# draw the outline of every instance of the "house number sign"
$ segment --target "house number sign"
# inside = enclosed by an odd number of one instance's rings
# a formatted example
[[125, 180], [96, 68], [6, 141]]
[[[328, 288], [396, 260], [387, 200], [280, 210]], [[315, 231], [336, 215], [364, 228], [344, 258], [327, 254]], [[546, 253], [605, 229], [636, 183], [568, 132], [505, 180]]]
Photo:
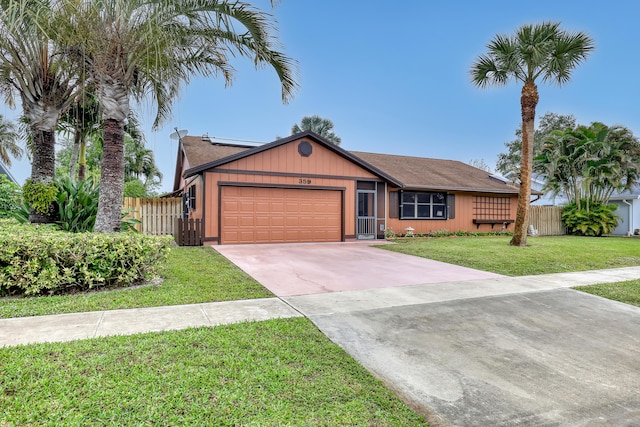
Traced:
[[300, 178], [299, 180], [299, 184], [301, 184], [308, 185], [312, 183], [312, 180], [308, 178]]

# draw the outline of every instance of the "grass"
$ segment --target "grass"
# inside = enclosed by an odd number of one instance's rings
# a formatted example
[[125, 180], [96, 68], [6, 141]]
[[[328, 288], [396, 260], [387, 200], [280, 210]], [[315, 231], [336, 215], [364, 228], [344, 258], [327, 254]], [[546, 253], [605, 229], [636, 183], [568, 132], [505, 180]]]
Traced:
[[65, 313], [148, 307], [268, 297], [274, 296], [253, 279], [210, 247], [176, 247], [172, 249], [163, 274], [164, 279], [160, 284], [98, 292], [82, 293], [67, 295], [24, 298], [0, 298], [0, 318], [18, 317]]
[[[314, 426], [318, 425], [373, 426], [426, 426], [426, 422], [335, 344], [330, 341], [307, 319], [295, 318], [129, 336], [111, 337], [62, 343], [38, 344], [0, 349], [0, 426], [184, 425], [203, 426]], [[272, 296], [268, 291], [212, 249], [204, 248], [174, 248], [161, 284], [131, 289], [64, 296], [0, 300], [0, 316], [5, 317], [207, 302]], [[528, 238], [529, 247], [511, 248], [506, 237], [411, 239], [399, 244], [383, 246], [388, 249], [512, 276], [640, 265], [640, 241], [622, 238], [562, 237]], [[577, 289], [640, 306], [640, 285], [639, 281], [583, 287]]]
[[157, 425], [222, 426], [427, 426], [423, 418], [412, 411], [379, 381], [322, 334], [307, 319], [297, 318], [127, 336], [122, 336], [62, 343], [40, 344], [0, 349], [0, 425], [41, 426], [124, 426]]
[[528, 237], [526, 247], [513, 247], [508, 245], [510, 237], [476, 237], [420, 238], [403, 240], [394, 245], [383, 245], [379, 247], [389, 250], [405, 253], [463, 266], [510, 276], [517, 276], [613, 268], [640, 265], [640, 240], [631, 238], [560, 236], [558, 237]]
[[640, 280], [632, 280], [623, 282], [574, 287], [578, 290], [613, 300], [622, 302], [640, 307]]

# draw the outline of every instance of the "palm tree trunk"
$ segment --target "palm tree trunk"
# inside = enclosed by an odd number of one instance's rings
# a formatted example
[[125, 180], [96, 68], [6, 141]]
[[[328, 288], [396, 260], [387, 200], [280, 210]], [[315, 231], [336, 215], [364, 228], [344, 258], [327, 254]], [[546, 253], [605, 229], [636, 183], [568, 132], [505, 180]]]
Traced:
[[[33, 182], [43, 183], [47, 184], [53, 182], [55, 174], [55, 135], [53, 131], [35, 129], [37, 128], [32, 126], [33, 142], [33, 156], [31, 178]], [[39, 213], [31, 209], [29, 219], [31, 223], [53, 223], [54, 208], [51, 204], [48, 214]]]
[[85, 179], [86, 172], [86, 138], [83, 134], [80, 141], [80, 145], [78, 165], [78, 180], [81, 181]]
[[103, 156], [101, 166], [100, 191], [99, 202], [94, 231], [99, 232], [116, 232], [120, 231], [121, 216], [124, 190], [124, 122], [113, 119], [106, 119], [104, 125], [104, 137]]
[[79, 131], [79, 126], [76, 126], [75, 128], [73, 149], [70, 161], [69, 175], [72, 180], [76, 181], [76, 170], [78, 162], [80, 145], [81, 134]]
[[533, 80], [527, 80], [524, 85], [521, 94], [522, 138], [522, 154], [520, 176], [520, 184], [516, 217], [513, 236], [510, 242], [511, 246], [525, 246], [526, 244], [528, 221], [528, 211], [531, 195], [532, 165], [533, 156], [535, 113], [539, 97], [536, 84]]

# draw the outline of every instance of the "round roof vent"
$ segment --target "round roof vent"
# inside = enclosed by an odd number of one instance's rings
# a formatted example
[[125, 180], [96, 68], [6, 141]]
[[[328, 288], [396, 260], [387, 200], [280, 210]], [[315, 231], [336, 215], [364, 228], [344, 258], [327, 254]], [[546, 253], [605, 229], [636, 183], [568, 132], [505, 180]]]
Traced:
[[310, 142], [306, 141], [303, 141], [299, 143], [298, 147], [298, 151], [301, 156], [305, 157], [309, 157], [312, 153], [312, 146]]

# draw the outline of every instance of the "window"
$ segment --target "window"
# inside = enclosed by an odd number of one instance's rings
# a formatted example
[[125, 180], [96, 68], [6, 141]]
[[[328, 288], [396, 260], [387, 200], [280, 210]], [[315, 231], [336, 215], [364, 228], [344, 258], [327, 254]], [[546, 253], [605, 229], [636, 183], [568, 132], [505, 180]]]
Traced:
[[447, 198], [445, 193], [408, 192], [404, 190], [401, 194], [400, 212], [402, 219], [447, 219]]
[[188, 206], [190, 210], [195, 210], [196, 208], [196, 187], [197, 186], [193, 185], [189, 187], [188, 192]]

